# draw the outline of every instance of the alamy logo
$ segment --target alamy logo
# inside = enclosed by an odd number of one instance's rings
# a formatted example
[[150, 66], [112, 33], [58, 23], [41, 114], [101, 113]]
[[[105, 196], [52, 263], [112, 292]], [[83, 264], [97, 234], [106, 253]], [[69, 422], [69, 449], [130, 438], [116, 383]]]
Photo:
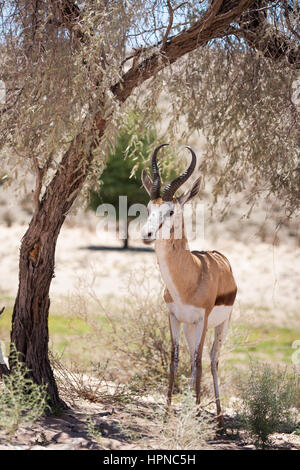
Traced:
[[[96, 228], [96, 233], [100, 238], [103, 231], [108, 232], [113, 239], [125, 239], [128, 237], [133, 240], [141, 240], [141, 230], [147, 219], [149, 214], [146, 206], [142, 204], [134, 204], [128, 207], [127, 200], [127, 196], [119, 196], [119, 205], [118, 210], [111, 204], [103, 204], [99, 205], [96, 211], [96, 216], [100, 218]], [[185, 231], [188, 239], [191, 240], [198, 238], [204, 239], [204, 204], [200, 203], [187, 203], [179, 217], [175, 220], [172, 233], [175, 239], [182, 239], [182, 222], [184, 221]], [[168, 240], [171, 236], [170, 227], [168, 226], [162, 230], [161, 237]], [[127, 224], [130, 219], [133, 223]]]

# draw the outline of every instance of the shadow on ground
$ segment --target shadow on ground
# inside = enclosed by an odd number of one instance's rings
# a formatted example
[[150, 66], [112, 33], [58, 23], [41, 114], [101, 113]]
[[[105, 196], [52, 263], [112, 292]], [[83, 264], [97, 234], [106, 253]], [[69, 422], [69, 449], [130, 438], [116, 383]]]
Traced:
[[88, 246], [79, 248], [82, 250], [101, 251], [117, 251], [124, 252], [128, 251], [137, 252], [149, 252], [153, 253], [154, 249], [153, 248], [141, 247], [131, 247], [125, 248], [121, 247], [117, 247], [111, 246], [113, 247], [103, 246], [92, 245]]

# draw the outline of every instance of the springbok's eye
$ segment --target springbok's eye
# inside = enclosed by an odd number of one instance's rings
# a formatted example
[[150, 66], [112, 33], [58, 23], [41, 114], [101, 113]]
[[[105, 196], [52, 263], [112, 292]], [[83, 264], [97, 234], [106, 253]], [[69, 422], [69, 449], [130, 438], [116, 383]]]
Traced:
[[174, 213], [174, 211], [172, 210], [170, 210], [167, 215], [170, 216], [172, 216]]

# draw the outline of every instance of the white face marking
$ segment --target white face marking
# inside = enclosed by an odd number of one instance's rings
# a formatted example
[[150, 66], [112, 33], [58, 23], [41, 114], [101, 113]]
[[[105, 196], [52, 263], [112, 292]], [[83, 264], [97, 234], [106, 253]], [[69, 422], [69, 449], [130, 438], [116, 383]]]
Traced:
[[148, 205], [149, 216], [141, 231], [141, 235], [144, 241], [152, 241], [159, 238], [163, 239], [170, 238], [170, 231], [173, 225], [173, 216], [175, 209], [175, 205], [173, 201], [168, 202], [164, 202], [161, 204], [154, 204], [151, 200]]

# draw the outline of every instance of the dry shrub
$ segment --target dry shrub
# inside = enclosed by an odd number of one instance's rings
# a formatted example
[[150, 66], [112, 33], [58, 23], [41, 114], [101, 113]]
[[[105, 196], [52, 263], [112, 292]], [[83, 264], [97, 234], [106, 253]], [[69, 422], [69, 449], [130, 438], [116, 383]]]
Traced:
[[78, 365], [74, 363], [68, 368], [58, 355], [50, 354], [51, 362], [60, 391], [63, 397], [73, 405], [78, 398], [87, 400], [91, 402], [101, 402], [115, 400], [123, 400], [127, 395], [127, 388], [122, 385], [109, 381], [107, 377], [108, 369], [108, 361], [104, 364], [97, 364], [93, 363], [90, 372], [83, 371]]
[[[270, 442], [270, 435], [275, 432], [291, 431], [296, 429], [297, 414], [299, 414], [299, 379], [294, 372], [290, 372], [286, 369], [274, 369], [270, 365], [253, 361], [250, 364], [250, 374], [247, 378], [238, 380], [240, 392], [240, 396], [242, 400], [240, 414], [241, 421], [254, 439], [257, 447], [265, 448]], [[298, 413], [294, 408], [298, 405]]]
[[42, 417], [48, 407], [47, 403], [48, 399], [46, 385], [39, 385], [33, 382], [29, 377], [29, 371], [21, 360], [20, 356], [12, 344], [12, 357], [14, 366], [10, 374], [4, 376], [0, 385], [0, 427], [8, 436], [9, 441], [11, 441], [15, 433], [20, 427], [28, 425], [36, 421]]
[[[207, 446], [207, 441], [211, 439], [215, 436], [216, 428], [216, 423], [214, 418], [206, 411], [206, 407], [202, 405], [201, 409], [195, 406], [195, 400], [192, 392], [187, 388], [181, 403], [173, 407], [172, 411], [167, 412], [165, 407], [161, 405], [155, 408], [152, 419], [155, 424], [156, 430], [154, 438], [155, 441], [159, 440], [159, 448], [169, 450], [182, 450], [205, 449]], [[157, 447], [157, 441], [152, 444]]]
[[[92, 280], [80, 280], [76, 294], [70, 301], [69, 308], [71, 315], [81, 318], [89, 327], [90, 333], [85, 335], [85, 341], [90, 349], [101, 344], [101, 357], [109, 357], [110, 367], [110, 373], [117, 379], [127, 381], [134, 376], [138, 376], [148, 385], [152, 382], [156, 384], [168, 378], [170, 349], [171, 345], [167, 309], [162, 297], [162, 285], [157, 272], [151, 272], [141, 269], [139, 273], [131, 272], [126, 283], [126, 295], [113, 299], [101, 299], [93, 288]], [[189, 373], [190, 369], [189, 355], [186, 348], [182, 348], [181, 354], [179, 375], [185, 371]], [[153, 290], [153, 277], [158, 288]]]
[[[164, 388], [169, 375], [169, 365], [171, 345], [167, 307], [163, 299], [163, 287], [158, 272], [154, 270], [148, 271], [142, 269], [138, 272], [131, 272], [127, 281], [126, 296], [112, 309], [106, 308], [106, 315], [113, 331], [108, 339], [109, 343], [108, 347], [113, 350], [114, 356], [123, 369], [127, 370], [131, 379], [131, 387], [146, 390], [152, 387]], [[180, 351], [180, 359], [176, 387], [178, 392], [182, 387], [182, 379], [190, 374], [190, 359], [186, 345], [182, 344]], [[153, 281], [157, 287], [153, 290]]]

